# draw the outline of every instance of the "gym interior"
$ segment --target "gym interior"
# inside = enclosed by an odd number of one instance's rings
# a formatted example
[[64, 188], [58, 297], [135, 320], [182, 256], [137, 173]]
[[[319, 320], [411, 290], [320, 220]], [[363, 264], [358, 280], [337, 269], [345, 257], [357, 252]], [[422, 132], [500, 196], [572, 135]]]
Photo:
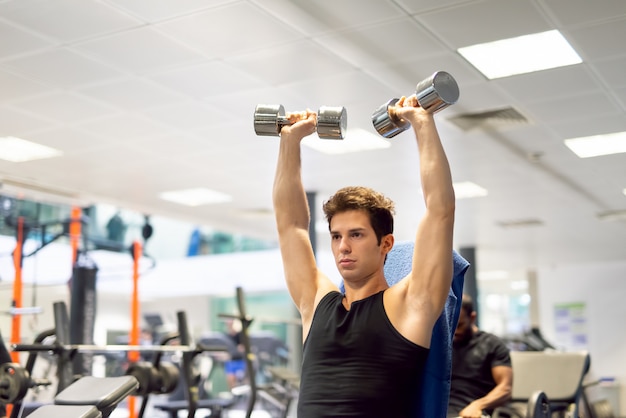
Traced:
[[[514, 367], [515, 378], [539, 391], [574, 389], [567, 415], [594, 418], [626, 416], [626, 336], [621, 327], [626, 314], [626, 103], [626, 5], [623, 1], [519, 0], [377, 1], [225, 0], [218, 1], [0, 0], [0, 312], [0, 330], [13, 364], [0, 369], [0, 402], [7, 403], [11, 417], [27, 416], [47, 407], [72, 408], [80, 397], [94, 396], [75, 417], [296, 417], [303, 327], [286, 288], [271, 199], [283, 112], [313, 109], [323, 118], [331, 105], [329, 133], [304, 139], [303, 174], [311, 216], [310, 235], [319, 268], [340, 284], [321, 205], [336, 189], [350, 184], [376, 187], [396, 202], [395, 242], [411, 241], [423, 208], [413, 145], [399, 127], [393, 138], [382, 133], [373, 117], [389, 99], [412, 94], [442, 70], [454, 77], [461, 95], [437, 110], [436, 121], [450, 161], [456, 196], [454, 250], [472, 264], [465, 275], [464, 291], [475, 297], [479, 327], [504, 339], [513, 351], [535, 353], [585, 353], [586, 364], [572, 376], [556, 368], [557, 383], [526, 366]], [[511, 45], [482, 64], [474, 64], [471, 47], [533, 34], [551, 35], [532, 51], [548, 48], [548, 38], [568, 46], [569, 62], [503, 74], [522, 52]], [[39, 416], [74, 418], [64, 409]], [[119, 378], [98, 386], [88, 378]], [[230, 368], [234, 358], [241, 362], [235, 374]], [[492, 73], [482, 65], [500, 64]]]

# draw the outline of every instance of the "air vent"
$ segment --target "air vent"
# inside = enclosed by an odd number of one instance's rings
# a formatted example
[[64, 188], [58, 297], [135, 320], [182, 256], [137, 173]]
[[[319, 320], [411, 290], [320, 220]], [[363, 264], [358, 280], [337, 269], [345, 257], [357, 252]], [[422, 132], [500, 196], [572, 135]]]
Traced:
[[529, 123], [529, 120], [518, 111], [510, 106], [504, 108], [480, 112], [462, 114], [451, 117], [448, 120], [456, 125], [462, 130], [467, 131], [478, 128], [485, 129], [500, 129], [514, 127]]
[[532, 227], [545, 225], [543, 221], [539, 219], [518, 219], [520, 220], [501, 221], [496, 223], [500, 226], [504, 228], [517, 228]]

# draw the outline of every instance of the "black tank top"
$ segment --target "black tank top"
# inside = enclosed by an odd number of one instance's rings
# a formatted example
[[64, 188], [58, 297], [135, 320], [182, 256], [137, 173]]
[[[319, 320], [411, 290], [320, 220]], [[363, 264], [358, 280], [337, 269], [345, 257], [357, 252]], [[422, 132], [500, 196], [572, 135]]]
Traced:
[[311, 327], [303, 348], [303, 358], [297, 418], [346, 417], [407, 418], [418, 393], [418, 384], [428, 353], [428, 349], [415, 344], [404, 337], [393, 327], [386, 314], [383, 303], [384, 290], [367, 298], [354, 302], [348, 312], [342, 304], [343, 295], [338, 292], [331, 292], [323, 297], [315, 311]]

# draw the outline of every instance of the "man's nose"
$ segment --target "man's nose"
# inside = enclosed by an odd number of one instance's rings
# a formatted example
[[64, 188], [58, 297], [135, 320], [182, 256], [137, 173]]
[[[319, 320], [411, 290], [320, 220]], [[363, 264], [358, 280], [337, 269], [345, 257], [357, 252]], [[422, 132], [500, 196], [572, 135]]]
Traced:
[[349, 253], [350, 251], [350, 247], [347, 241], [347, 239], [343, 238], [342, 237], [340, 241], [339, 248], [340, 252], [345, 253]]

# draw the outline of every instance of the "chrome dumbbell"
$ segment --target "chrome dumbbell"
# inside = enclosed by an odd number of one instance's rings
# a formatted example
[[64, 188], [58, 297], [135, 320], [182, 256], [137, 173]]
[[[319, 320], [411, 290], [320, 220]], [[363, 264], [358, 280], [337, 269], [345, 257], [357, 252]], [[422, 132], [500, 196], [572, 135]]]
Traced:
[[[423, 80], [417, 84], [415, 93], [420, 106], [430, 113], [435, 113], [455, 103], [459, 97], [459, 89], [455, 80], [449, 73], [442, 71], [438, 71], [431, 76]], [[399, 98], [395, 98], [380, 106], [372, 115], [372, 120], [374, 127], [379, 134], [386, 138], [391, 138], [410, 128], [409, 122], [397, 116], [393, 110], [393, 106], [398, 102]]]
[[[274, 105], [260, 104], [256, 106], [254, 114], [254, 125], [255, 133], [260, 136], [279, 136], [283, 126], [293, 124], [286, 115], [283, 105]], [[347, 113], [344, 107], [321, 106], [317, 113], [317, 132], [320, 139], [343, 139], [347, 128]]]

